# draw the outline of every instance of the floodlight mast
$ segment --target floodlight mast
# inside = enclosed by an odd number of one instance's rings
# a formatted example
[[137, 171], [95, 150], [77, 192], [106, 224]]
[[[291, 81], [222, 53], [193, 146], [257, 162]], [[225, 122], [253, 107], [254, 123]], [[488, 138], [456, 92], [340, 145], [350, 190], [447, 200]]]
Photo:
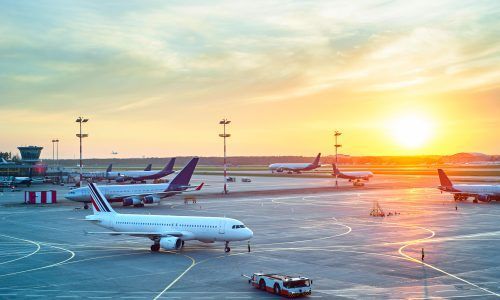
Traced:
[[83, 168], [82, 159], [82, 139], [89, 136], [87, 135], [89, 134], [82, 134], [82, 123], [84, 123], [88, 122], [89, 119], [88, 118], [84, 118], [80, 116], [76, 120], [77, 123], [79, 123], [79, 134], [77, 134], [75, 135], [79, 138], [80, 150], [80, 157], [79, 161], [80, 173], [80, 183], [81, 185], [82, 177], [82, 166]]
[[219, 137], [222, 137], [224, 140], [224, 187], [223, 194], [227, 194], [228, 193], [227, 184], [227, 168], [226, 153], [227, 155], [226, 148], [226, 138], [230, 137], [231, 135], [226, 133], [226, 125], [228, 125], [231, 121], [225, 118], [220, 121], [219, 120], [219, 124], [223, 125], [223, 134], [219, 134]]
[[[338, 167], [338, 148], [342, 147], [342, 145], [338, 144], [338, 138], [342, 133], [338, 131], [336, 131], [334, 132], [335, 140], [335, 162], [337, 169]], [[338, 187], [338, 176], [339, 175], [335, 174], [335, 186]]]

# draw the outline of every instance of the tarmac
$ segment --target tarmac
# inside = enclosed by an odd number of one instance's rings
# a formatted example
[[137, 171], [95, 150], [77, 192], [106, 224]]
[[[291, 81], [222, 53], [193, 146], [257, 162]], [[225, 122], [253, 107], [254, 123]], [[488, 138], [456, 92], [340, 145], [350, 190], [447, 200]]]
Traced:
[[[188, 241], [182, 251], [151, 253], [149, 239], [133, 237], [85, 235], [84, 231], [95, 231], [101, 228], [82, 220], [90, 211], [82, 209], [82, 204], [64, 200], [57, 204], [37, 205], [22, 205], [23, 192], [0, 192], [0, 299], [34, 298], [143, 299], [269, 299], [277, 297], [251, 287], [241, 274], [249, 275], [256, 271], [301, 275], [313, 279], [313, 294], [308, 298], [339, 299], [422, 299], [426, 298], [493, 299], [500, 297], [500, 261], [497, 256], [500, 245], [499, 215], [500, 203], [453, 202], [452, 195], [438, 192], [436, 179], [424, 176], [378, 176], [364, 187], [353, 187], [348, 182], [339, 180], [340, 186], [335, 188], [335, 179], [315, 178], [257, 177], [250, 183], [230, 183], [230, 195], [220, 195], [221, 181], [213, 176], [194, 176], [193, 183], [205, 182], [208, 186], [196, 196], [197, 204], [185, 204], [180, 196], [169, 198], [160, 204], [138, 208], [114, 206], [120, 213], [131, 213], [212, 216], [225, 216], [241, 220], [255, 232], [249, 253], [246, 242], [232, 243], [230, 254], [224, 254], [223, 243], [207, 244]], [[381, 218], [368, 216], [376, 200], [384, 211], [400, 214]], [[55, 186], [33, 186], [29, 190], [51, 189]], [[56, 187], [61, 197], [69, 187]], [[422, 247], [425, 251], [425, 261], [421, 260]]]

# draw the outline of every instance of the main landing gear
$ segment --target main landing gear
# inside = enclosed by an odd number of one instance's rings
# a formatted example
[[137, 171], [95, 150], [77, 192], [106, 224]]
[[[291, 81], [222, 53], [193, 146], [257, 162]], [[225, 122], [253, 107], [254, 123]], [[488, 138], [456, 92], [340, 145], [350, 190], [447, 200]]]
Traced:
[[89, 207], [88, 203], [84, 203], [84, 209], [89, 209]]
[[231, 250], [229, 246], [229, 242], [227, 240], [225, 243], [225, 250], [224, 248], [225, 253], [229, 253]]

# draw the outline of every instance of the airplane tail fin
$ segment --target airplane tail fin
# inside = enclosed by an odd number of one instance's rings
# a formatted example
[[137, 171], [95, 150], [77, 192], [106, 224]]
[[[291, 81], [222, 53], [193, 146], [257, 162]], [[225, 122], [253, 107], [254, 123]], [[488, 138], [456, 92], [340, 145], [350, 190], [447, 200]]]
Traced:
[[151, 171], [152, 167], [152, 166], [151, 162], [150, 164], [148, 164], [144, 170], [145, 171]]
[[165, 166], [161, 172], [164, 173], [169, 173], [169, 174], [173, 172], [173, 168], [175, 163], [176, 158], [171, 158], [170, 160]]
[[316, 166], [319, 165], [319, 164], [321, 153], [318, 153], [317, 157], [315, 159], [312, 164]]
[[198, 157], [193, 157], [188, 163], [172, 180], [169, 185], [168, 189], [174, 189], [180, 186], [188, 186], [191, 178], [199, 159]]
[[7, 161], [2, 157], [1, 159], [2, 163], [7, 163]]
[[107, 174], [108, 173], [112, 171], [112, 163], [111, 163], [106, 170]]
[[440, 181], [440, 185], [443, 187], [452, 187], [453, 185], [451, 181], [442, 169], [438, 169], [438, 173]]
[[340, 173], [340, 171], [335, 163], [332, 164], [333, 170], [333, 175], [339, 175]]
[[88, 185], [90, 192], [92, 207], [94, 214], [109, 213], [116, 213], [111, 206], [103, 194], [96, 185], [95, 183], [89, 182]]

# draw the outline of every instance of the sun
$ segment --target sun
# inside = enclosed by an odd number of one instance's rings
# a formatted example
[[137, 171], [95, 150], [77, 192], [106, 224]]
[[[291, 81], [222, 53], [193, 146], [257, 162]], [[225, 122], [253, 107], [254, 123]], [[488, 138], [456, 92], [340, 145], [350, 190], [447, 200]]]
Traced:
[[425, 146], [432, 136], [433, 132], [433, 125], [432, 121], [428, 118], [424, 116], [416, 115], [406, 115], [393, 120], [390, 124], [390, 128], [393, 137], [397, 143], [403, 147], [410, 149], [416, 149]]

